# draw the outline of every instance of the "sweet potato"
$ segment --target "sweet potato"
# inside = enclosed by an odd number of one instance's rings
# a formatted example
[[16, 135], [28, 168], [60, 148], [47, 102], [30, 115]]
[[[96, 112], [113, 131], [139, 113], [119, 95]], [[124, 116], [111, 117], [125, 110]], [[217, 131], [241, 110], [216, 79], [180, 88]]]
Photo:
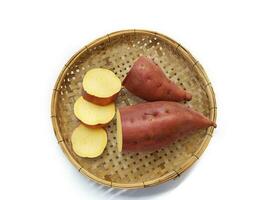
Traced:
[[150, 59], [146, 57], [142, 56], [136, 60], [133, 66], [127, 75], [123, 82], [123, 86], [132, 93], [141, 98], [148, 101], [163, 101], [161, 100], [170, 101], [174, 101], [191, 100], [192, 95], [181, 88], [175, 84], [175, 83], [168, 79], [164, 73], [159, 66]]
[[119, 78], [111, 71], [107, 69], [101, 68], [95, 68], [90, 70], [85, 74], [85, 75], [83, 79], [83, 90], [82, 95], [84, 99], [91, 102], [95, 104], [102, 105], [102, 106], [107, 105], [111, 103], [116, 99], [117, 95], [121, 88], [121, 82]]
[[113, 103], [103, 106], [98, 105], [87, 101], [82, 97], [79, 97], [76, 101], [74, 105], [74, 113], [77, 118], [83, 123], [87, 126], [90, 127], [94, 128], [103, 127], [107, 125], [113, 118], [115, 114], [115, 104]]
[[74, 151], [78, 156], [82, 157], [86, 157], [93, 158], [98, 156], [102, 154], [106, 146], [107, 142], [107, 135], [105, 130], [101, 128], [95, 128], [97, 129], [87, 127], [82, 124], [80, 124], [73, 132], [71, 139], [72, 147]]
[[216, 124], [201, 114], [183, 105], [176, 102], [162, 101], [157, 101], [155, 102], [148, 102], [120, 108], [117, 112], [117, 142], [119, 151], [130, 151], [134, 152], [139, 151], [151, 151], [162, 148], [176, 140], [199, 129], [206, 128], [212, 126], [216, 127]]

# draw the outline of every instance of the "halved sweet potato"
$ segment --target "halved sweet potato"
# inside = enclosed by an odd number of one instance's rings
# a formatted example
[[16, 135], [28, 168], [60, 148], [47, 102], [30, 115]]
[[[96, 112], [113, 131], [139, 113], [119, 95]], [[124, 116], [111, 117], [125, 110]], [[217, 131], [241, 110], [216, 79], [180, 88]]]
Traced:
[[117, 110], [117, 143], [118, 151], [136, 152], [157, 150], [170, 144], [177, 139], [192, 133], [196, 130], [212, 126], [216, 127], [216, 124], [201, 114], [183, 105], [176, 102], [162, 101], [158, 101], [156, 102], [152, 102], [142, 103], [130, 106], [123, 107]]
[[88, 126], [95, 128], [104, 126], [112, 120], [115, 114], [115, 104], [113, 103], [103, 106], [98, 105], [87, 101], [82, 97], [79, 97], [76, 101], [74, 105], [74, 113], [77, 118], [83, 123]]
[[73, 132], [72, 136], [71, 137], [72, 147], [74, 151], [78, 156], [92, 158], [97, 157], [102, 154], [106, 146], [107, 142], [107, 135], [106, 131], [102, 128], [98, 128], [96, 129], [87, 127], [82, 124], [80, 124]]
[[114, 101], [116, 99], [117, 95], [121, 88], [121, 82], [119, 78], [111, 71], [107, 69], [101, 68], [96, 68], [89, 70], [85, 75], [83, 81], [83, 98], [86, 100], [99, 105], [107, 105]]
[[121, 121], [120, 112], [118, 108], [116, 112], [117, 124], [117, 147], [119, 152], [122, 152], [123, 141], [122, 134], [122, 126], [123, 126]]

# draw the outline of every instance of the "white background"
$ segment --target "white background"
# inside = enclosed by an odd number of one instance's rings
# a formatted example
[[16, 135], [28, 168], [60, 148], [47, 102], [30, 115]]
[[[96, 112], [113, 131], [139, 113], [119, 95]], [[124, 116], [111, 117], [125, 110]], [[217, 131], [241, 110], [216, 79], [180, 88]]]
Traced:
[[[245, 199], [262, 199], [263, 164], [262, 159], [263, 147], [263, 111], [262, 107], [263, 97], [262, 93], [263, 79], [262, 69], [263, 45], [263, 7], [259, 1], [164, 1], [119, 1], [115, 0], [99, 1], [32, 1], [4, 1], [0, 0], [0, 122], [1, 126], [0, 151], [0, 199], [98, 199], [201, 199], [220, 199], [224, 198]], [[113, 31], [130, 28], [147, 29], [163, 33], [173, 38], [185, 46], [204, 66], [215, 90], [218, 104], [218, 125], [210, 144], [200, 160], [186, 173], [176, 180], [157, 187], [133, 191], [110, 189], [92, 182], [78, 172], [65, 157], [54, 136], [50, 118], [51, 93], [58, 75], [63, 66], [74, 53], [90, 41]]]

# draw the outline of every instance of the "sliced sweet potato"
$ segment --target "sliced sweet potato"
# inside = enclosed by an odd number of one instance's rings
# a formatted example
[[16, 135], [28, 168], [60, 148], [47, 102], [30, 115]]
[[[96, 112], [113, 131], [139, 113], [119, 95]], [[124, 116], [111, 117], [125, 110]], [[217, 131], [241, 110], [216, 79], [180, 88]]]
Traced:
[[82, 97], [79, 97], [76, 101], [74, 105], [74, 113], [77, 118], [83, 123], [88, 126], [96, 128], [96, 127], [100, 127], [104, 126], [112, 120], [115, 114], [115, 104], [113, 103], [103, 106], [98, 105], [87, 101]]
[[111, 71], [107, 69], [101, 68], [96, 68], [89, 70], [85, 75], [83, 81], [83, 98], [86, 100], [99, 105], [107, 105], [111, 103], [116, 99], [117, 95], [121, 88], [121, 82], [119, 78]]
[[82, 124], [80, 124], [73, 132], [72, 136], [71, 137], [72, 147], [74, 151], [78, 156], [92, 158], [97, 157], [102, 154], [106, 146], [107, 142], [107, 136], [106, 131], [102, 128], [95, 128], [97, 129], [87, 127]]

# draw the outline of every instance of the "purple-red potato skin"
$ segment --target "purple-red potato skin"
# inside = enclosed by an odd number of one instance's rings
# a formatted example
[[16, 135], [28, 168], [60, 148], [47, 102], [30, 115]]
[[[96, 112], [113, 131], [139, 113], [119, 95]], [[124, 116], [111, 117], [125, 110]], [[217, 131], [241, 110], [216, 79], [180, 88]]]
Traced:
[[176, 102], [162, 101], [158, 101], [154, 102], [149, 102], [123, 107], [119, 109], [120, 113], [122, 132], [122, 151], [127, 152], [135, 152], [152, 151], [157, 150], [170, 144], [176, 140], [182, 137], [192, 133], [198, 129], [207, 128], [211, 126], [216, 127], [216, 124], [201, 114], [183, 105]]
[[118, 95], [118, 93], [115, 94], [109, 97], [105, 98], [97, 97], [93, 95], [88, 94], [83, 88], [82, 93], [82, 95], [84, 99], [92, 103], [103, 106], [107, 105], [113, 102], [114, 102]]
[[129, 72], [123, 82], [123, 86], [132, 93], [141, 98], [148, 101], [176, 101], [191, 100], [192, 96], [191, 94], [187, 92], [183, 89], [167, 78], [166, 76], [159, 66], [151, 59], [144, 56], [142, 56], [137, 59]]

